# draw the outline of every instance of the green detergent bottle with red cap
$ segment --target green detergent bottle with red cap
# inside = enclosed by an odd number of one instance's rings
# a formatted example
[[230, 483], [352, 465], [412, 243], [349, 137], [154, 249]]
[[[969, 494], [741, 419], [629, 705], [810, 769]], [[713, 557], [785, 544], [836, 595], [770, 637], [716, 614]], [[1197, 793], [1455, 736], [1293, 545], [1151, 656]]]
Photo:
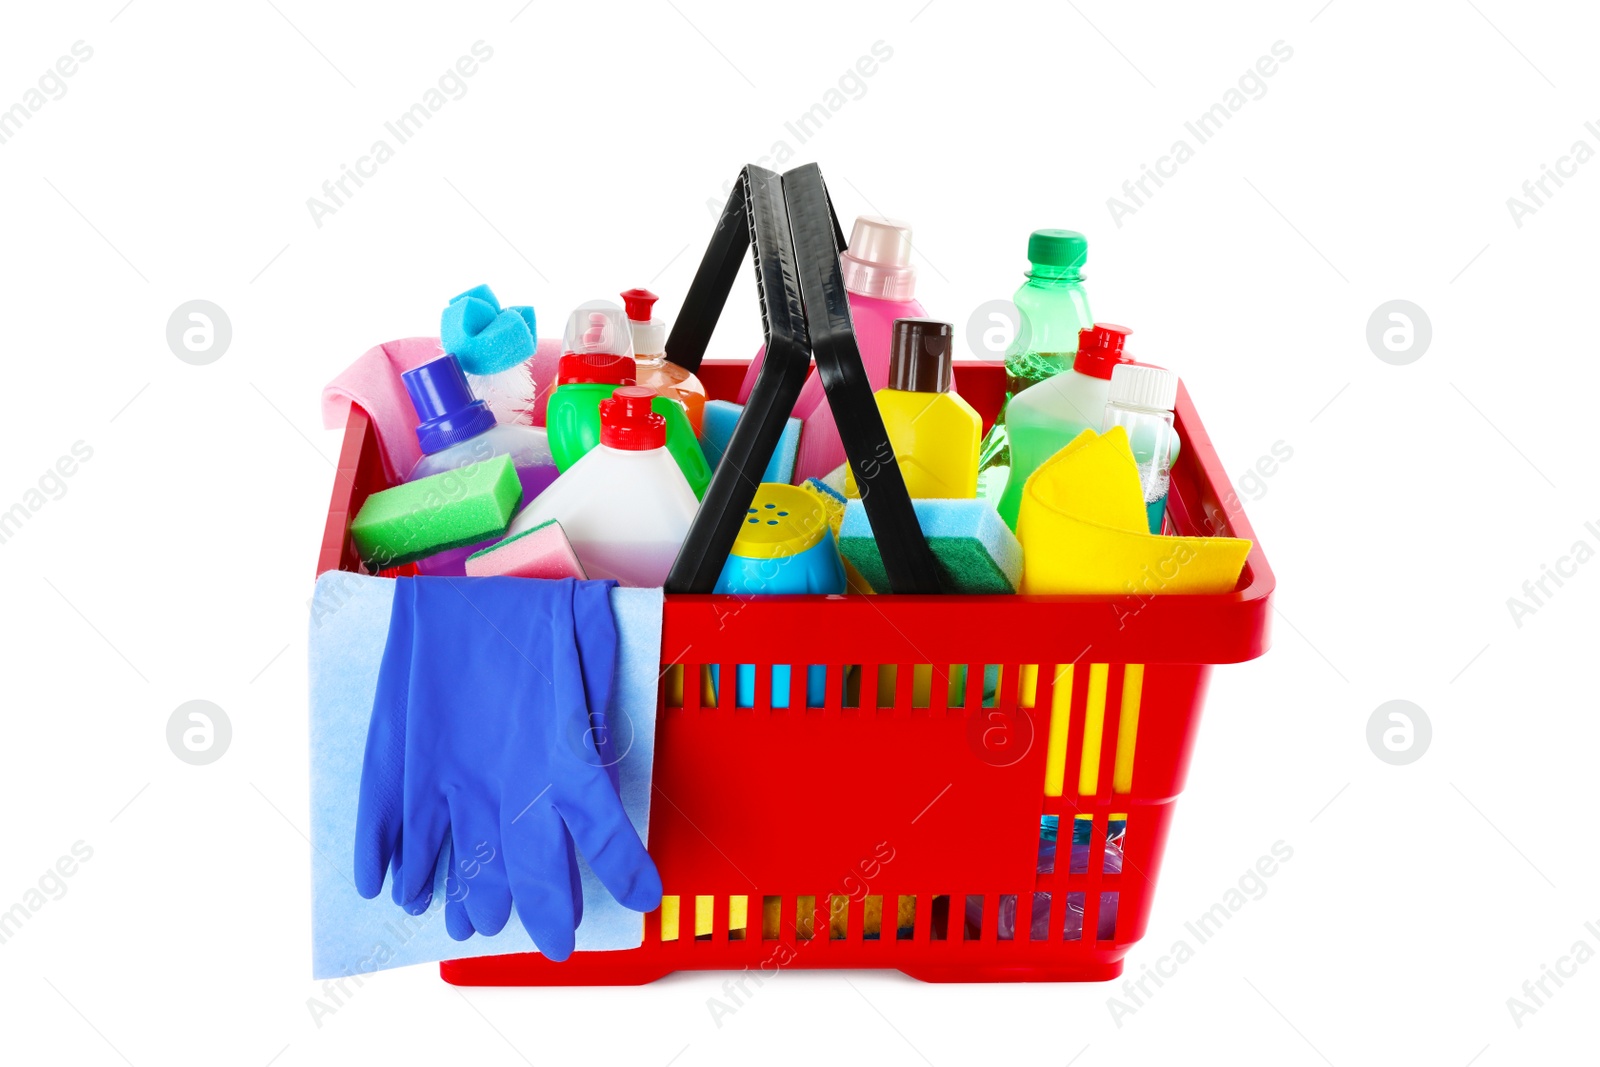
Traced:
[[1057, 373], [1013, 396], [1008, 404], [1008, 432], [1011, 460], [1006, 486], [997, 509], [1008, 525], [1015, 529], [1023, 487], [1029, 476], [1042, 464], [1086, 429], [1100, 430], [1104, 420], [1113, 368], [1132, 359], [1123, 351], [1130, 329], [1122, 326], [1098, 323], [1081, 331], [1071, 369]]
[[[622, 308], [599, 299], [580, 306], [569, 316], [556, 381], [547, 403], [546, 424], [550, 449], [556, 467], [564, 473], [601, 441], [601, 403], [612, 396], [619, 386], [637, 385], [638, 369], [634, 354], [631, 326]], [[651, 389], [657, 395], [651, 406], [666, 422], [666, 447], [677, 462], [697, 498], [703, 496], [712, 474], [682, 402]]]

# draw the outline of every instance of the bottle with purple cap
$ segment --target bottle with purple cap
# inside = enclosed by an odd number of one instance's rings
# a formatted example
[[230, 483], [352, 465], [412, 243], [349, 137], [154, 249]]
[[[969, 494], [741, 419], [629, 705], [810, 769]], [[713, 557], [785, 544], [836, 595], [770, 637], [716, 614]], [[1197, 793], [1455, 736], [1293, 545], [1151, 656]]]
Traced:
[[[520, 425], [500, 425], [486, 403], [476, 397], [456, 356], [447, 354], [401, 375], [418, 417], [417, 438], [423, 454], [405, 480], [412, 481], [504, 455], [510, 456], [522, 487], [522, 501], [524, 506], [553, 482], [558, 474], [544, 429]], [[423, 574], [465, 574], [464, 561], [479, 545], [431, 556], [418, 565]]]

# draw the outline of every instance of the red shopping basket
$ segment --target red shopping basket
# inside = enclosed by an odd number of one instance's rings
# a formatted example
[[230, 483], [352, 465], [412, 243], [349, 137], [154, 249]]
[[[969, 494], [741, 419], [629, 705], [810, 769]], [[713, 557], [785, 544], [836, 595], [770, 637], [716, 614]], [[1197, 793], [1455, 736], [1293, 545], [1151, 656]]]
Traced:
[[[1210, 595], [1089, 597], [856, 595], [753, 598], [673, 593], [666, 597], [649, 845], [666, 890], [661, 910], [643, 917], [643, 945], [633, 950], [576, 953], [560, 964], [529, 953], [443, 962], [441, 976], [457, 985], [598, 985], [647, 983], [677, 970], [752, 969], [757, 980], [785, 968], [890, 968], [927, 981], [1098, 981], [1118, 976], [1129, 948], [1145, 933], [1175, 799], [1184, 785], [1211, 665], [1251, 660], [1266, 650], [1273, 575], [1257, 542], [1234, 591]], [[1184, 447], [1172, 474], [1167, 516], [1178, 534], [1254, 536], [1186, 390], [1180, 390], [1176, 413]], [[364, 411], [351, 409], [318, 570], [360, 568], [346, 527], [367, 495], [386, 487], [375, 431]], [[957, 362], [957, 389], [991, 424], [1006, 394], [1002, 362]], [[823, 707], [806, 707], [806, 671], [793, 669], [787, 709], [771, 708], [771, 663], [825, 665], [828, 679]], [[708, 360], [698, 370], [711, 398], [733, 398], [748, 364], [741, 360]], [[736, 686], [702, 686], [703, 666], [732, 678], [738, 664], [757, 664], [753, 707], [735, 707]], [[1057, 818], [1061, 842], [1052, 871], [1039, 872], [1041, 817]], [[1107, 833], [1122, 828], [1120, 872], [1105, 870]], [[1066, 845], [1086, 821], [1087, 856]]]

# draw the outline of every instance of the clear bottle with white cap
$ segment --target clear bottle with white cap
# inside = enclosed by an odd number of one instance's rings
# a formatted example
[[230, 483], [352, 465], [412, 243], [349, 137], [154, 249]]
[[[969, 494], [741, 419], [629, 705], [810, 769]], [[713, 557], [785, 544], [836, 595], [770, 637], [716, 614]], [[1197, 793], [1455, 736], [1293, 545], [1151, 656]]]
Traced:
[[[916, 274], [910, 263], [912, 229], [907, 222], [876, 216], [859, 216], [854, 222], [846, 251], [841, 254], [841, 268], [855, 334], [868, 378], [874, 393], [888, 385], [894, 321], [905, 318], [928, 318], [928, 313], [915, 298]], [[818, 372], [813, 368], [792, 411], [794, 416], [804, 421], [794, 475], [797, 484], [810, 477], [824, 477], [845, 462], [845, 455]], [[740, 389], [739, 400], [744, 403], [752, 389], [765, 355], [764, 347], [756, 355]]]
[[1170, 481], [1170, 467], [1177, 450], [1174, 413], [1179, 377], [1168, 369], [1134, 363], [1115, 365], [1112, 370], [1102, 432], [1121, 425], [1126, 431], [1142, 482], [1150, 532], [1157, 535], [1162, 529]]

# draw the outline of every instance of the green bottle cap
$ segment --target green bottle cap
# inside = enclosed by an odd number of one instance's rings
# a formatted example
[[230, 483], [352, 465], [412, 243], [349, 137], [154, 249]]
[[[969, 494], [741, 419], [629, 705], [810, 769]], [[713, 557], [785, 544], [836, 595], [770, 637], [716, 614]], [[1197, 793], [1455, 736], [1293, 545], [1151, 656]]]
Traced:
[[1087, 240], [1080, 232], [1062, 229], [1038, 229], [1030, 235], [1028, 246], [1028, 258], [1032, 264], [1057, 270], [1079, 268], [1084, 264], [1087, 254]]

